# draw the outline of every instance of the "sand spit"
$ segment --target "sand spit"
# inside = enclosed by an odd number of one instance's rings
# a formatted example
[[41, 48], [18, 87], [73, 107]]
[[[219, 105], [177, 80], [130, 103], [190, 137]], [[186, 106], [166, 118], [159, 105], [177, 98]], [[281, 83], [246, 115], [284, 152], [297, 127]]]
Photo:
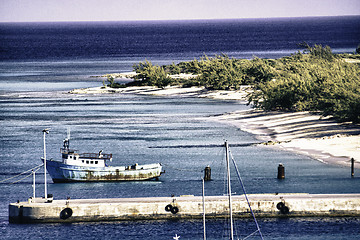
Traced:
[[112, 93], [129, 94], [151, 95], [158, 96], [168, 96], [193, 97], [208, 98], [226, 100], [236, 100], [246, 102], [246, 96], [250, 90], [250, 86], [243, 86], [238, 90], [234, 91], [216, 90], [217, 91], [207, 90], [202, 87], [183, 88], [176, 86], [161, 88], [146, 86], [141, 87], [131, 87], [121, 88], [99, 87], [92, 88], [74, 89], [68, 93], [75, 94], [108, 94]]
[[283, 112], [269, 112], [258, 110], [246, 110], [226, 114], [219, 116], [213, 117], [215, 120], [225, 122], [236, 126], [243, 130], [254, 134], [268, 145], [275, 146], [302, 154], [308, 155], [322, 162], [341, 165], [350, 167], [350, 158], [355, 158], [355, 167], [360, 169], [360, 126], [351, 124], [340, 124], [328, 118], [323, 118], [319, 115], [306, 112], [297, 112], [293, 113]]

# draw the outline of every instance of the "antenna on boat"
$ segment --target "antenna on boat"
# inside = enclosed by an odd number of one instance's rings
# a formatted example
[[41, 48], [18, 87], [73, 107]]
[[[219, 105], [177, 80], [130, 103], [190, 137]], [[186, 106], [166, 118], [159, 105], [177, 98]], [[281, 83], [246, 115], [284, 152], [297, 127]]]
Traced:
[[46, 134], [48, 134], [50, 129], [45, 129], [41, 132], [43, 132], [43, 137], [44, 153], [44, 188], [45, 196], [45, 200], [47, 200], [47, 181], [46, 170], [47, 172], [46, 167], [46, 143], [45, 138]]
[[67, 139], [66, 137], [63, 141], [63, 148], [68, 151], [69, 151], [70, 147], [70, 129], [68, 126], [67, 131]]

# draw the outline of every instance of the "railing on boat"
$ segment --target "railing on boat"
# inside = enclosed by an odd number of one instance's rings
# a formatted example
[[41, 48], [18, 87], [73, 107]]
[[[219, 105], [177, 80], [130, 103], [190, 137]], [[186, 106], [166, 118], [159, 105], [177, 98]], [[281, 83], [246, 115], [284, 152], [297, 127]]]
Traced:
[[112, 154], [100, 153], [102, 154], [96, 153], [81, 153], [79, 154], [80, 158], [82, 158], [97, 159], [101, 158], [102, 159], [110, 159], [112, 158]]
[[78, 150], [62, 148], [61, 147], [60, 152], [63, 154], [78, 154], [80, 158], [95, 159], [100, 159], [111, 160], [112, 158], [112, 154], [102, 153], [78, 153]]

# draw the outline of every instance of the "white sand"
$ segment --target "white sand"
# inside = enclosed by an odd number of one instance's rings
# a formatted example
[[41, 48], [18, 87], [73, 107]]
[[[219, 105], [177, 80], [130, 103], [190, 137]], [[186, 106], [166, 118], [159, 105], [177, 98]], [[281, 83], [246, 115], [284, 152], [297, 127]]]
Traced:
[[355, 167], [360, 169], [360, 125], [340, 124], [327, 118], [323, 118], [319, 115], [315, 115], [308, 112], [297, 112], [293, 113], [277, 112], [268, 112], [257, 110], [245, 110], [214, 117], [215, 120], [232, 124], [243, 130], [257, 135], [260, 140], [272, 142], [267, 146], [274, 146], [310, 156], [325, 163], [337, 164], [345, 166], [350, 166], [350, 159], [355, 158]]
[[87, 88], [79, 89], [75, 89], [69, 92], [73, 94], [98, 94], [111, 93], [134, 94], [148, 95], [165, 96], [172, 96], [193, 97], [208, 98], [228, 100], [234, 100], [245, 101], [246, 96], [251, 89], [247, 86], [243, 86], [240, 90], [234, 91], [209, 91], [202, 87], [181, 88], [177, 86], [162, 88], [153, 87], [147, 86], [142, 87], [135, 87], [119, 88], [101, 87]]

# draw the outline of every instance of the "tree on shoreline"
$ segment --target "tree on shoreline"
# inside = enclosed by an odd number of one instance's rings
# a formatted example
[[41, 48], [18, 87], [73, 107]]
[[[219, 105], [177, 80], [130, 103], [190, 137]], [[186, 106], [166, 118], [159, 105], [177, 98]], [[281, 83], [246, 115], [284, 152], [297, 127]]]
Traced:
[[134, 69], [137, 74], [134, 78], [136, 82], [142, 85], [153, 86], [160, 87], [158, 88], [163, 88], [167, 86], [171, 83], [171, 79], [166, 72], [164, 68], [160, 66], [154, 65], [150, 62], [146, 60], [144, 61], [146, 62], [141, 62], [138, 64], [133, 66]]

